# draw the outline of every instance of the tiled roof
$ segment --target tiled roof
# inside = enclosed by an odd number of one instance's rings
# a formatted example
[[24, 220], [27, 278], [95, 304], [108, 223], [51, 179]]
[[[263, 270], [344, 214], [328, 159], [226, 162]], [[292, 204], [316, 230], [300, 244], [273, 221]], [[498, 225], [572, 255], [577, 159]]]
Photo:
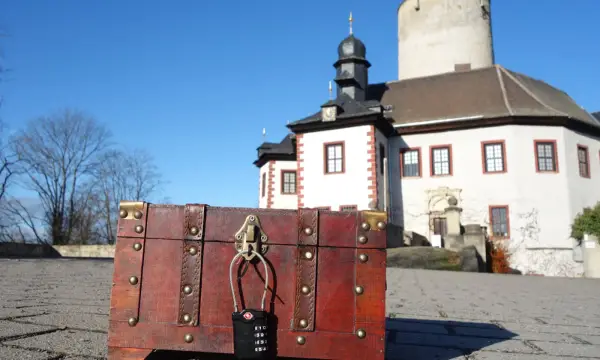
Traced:
[[[387, 110], [385, 114], [394, 124], [414, 124], [426, 121], [459, 118], [473, 118], [479, 119], [505, 117], [564, 117], [600, 127], [600, 120], [584, 110], [566, 93], [542, 81], [508, 70], [501, 66], [496, 65], [491, 67], [461, 72], [453, 72], [431, 76], [369, 85], [367, 95], [369, 100], [365, 103], [357, 103], [348, 98], [335, 99], [344, 109], [348, 108], [347, 114], [354, 116], [358, 113], [370, 113], [369, 106], [379, 103]], [[320, 122], [320, 111], [314, 114], [289, 125]], [[345, 116], [341, 113], [339, 120], [343, 120]]]
[[295, 137], [294, 134], [287, 134], [280, 143], [276, 143], [266, 142], [262, 144], [258, 148], [258, 158], [264, 155], [273, 154], [295, 154], [295, 146], [294, 141]]
[[[353, 118], [364, 115], [377, 113], [369, 108], [373, 107], [377, 107], [380, 105], [378, 101], [372, 99], [362, 102], [357, 101], [344, 94], [343, 94], [335, 99], [328, 102], [327, 104], [336, 104], [342, 109], [340, 113], [337, 117], [337, 120], [342, 121], [347, 118]], [[307, 117], [291, 123], [290, 125], [307, 124], [321, 121], [321, 110]]]
[[382, 105], [392, 106], [387, 115], [396, 123], [416, 123], [433, 120], [466, 117], [489, 118], [516, 116], [549, 117], [565, 117], [595, 125], [600, 126], [600, 121], [584, 110], [566, 93], [542, 81], [506, 69], [498, 65], [492, 67], [462, 72], [456, 72], [424, 77], [371, 85], [369, 96], [381, 101]]

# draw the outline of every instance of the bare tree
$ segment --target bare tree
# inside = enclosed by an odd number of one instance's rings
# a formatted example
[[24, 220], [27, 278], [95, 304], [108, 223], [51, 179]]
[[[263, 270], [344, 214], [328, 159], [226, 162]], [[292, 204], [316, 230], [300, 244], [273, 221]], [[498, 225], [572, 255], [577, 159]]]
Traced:
[[18, 171], [17, 165], [19, 160], [15, 153], [14, 153], [6, 140], [6, 134], [4, 125], [0, 120], [0, 241], [7, 241], [14, 236], [8, 236], [15, 233], [14, 229], [15, 219], [11, 216], [8, 203], [9, 199], [9, 187], [14, 181]]
[[161, 186], [161, 177], [156, 167], [153, 163], [153, 158], [143, 150], [135, 150], [130, 153], [117, 150], [111, 150], [104, 154], [100, 166], [96, 169], [95, 176], [97, 180], [95, 193], [98, 198], [99, 210], [101, 217], [99, 228], [101, 235], [109, 244], [114, 244], [116, 237], [116, 226], [118, 219], [119, 202], [123, 200], [139, 201], [148, 200]]
[[87, 181], [99, 164], [100, 156], [107, 147], [110, 136], [109, 132], [94, 119], [79, 111], [67, 109], [59, 113], [46, 117], [41, 117], [28, 123], [25, 128], [15, 135], [12, 142], [15, 153], [19, 156], [21, 169], [24, 175], [23, 186], [37, 193], [43, 213], [40, 219], [36, 219], [26, 207], [16, 199], [11, 206], [12, 211], [35, 235], [38, 241], [43, 240], [44, 234], [38, 227], [38, 220], [42, 220], [48, 236], [53, 244], [69, 244], [73, 239], [73, 233], [76, 228], [79, 195], [78, 187]]
[[5, 199], [10, 182], [14, 176], [16, 171], [15, 166], [18, 160], [17, 156], [13, 153], [12, 153], [10, 148], [6, 145], [5, 136], [5, 128], [0, 121], [0, 204]]

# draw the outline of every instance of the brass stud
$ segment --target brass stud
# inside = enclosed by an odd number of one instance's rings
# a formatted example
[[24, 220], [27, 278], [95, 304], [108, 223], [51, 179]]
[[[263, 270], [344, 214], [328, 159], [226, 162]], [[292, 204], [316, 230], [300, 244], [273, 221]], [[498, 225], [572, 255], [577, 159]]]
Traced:
[[298, 336], [296, 339], [297, 344], [302, 345], [304, 345], [306, 342], [306, 338], [303, 336]]
[[302, 318], [299, 322], [299, 326], [302, 328], [306, 328], [308, 325], [308, 324], [307, 320], [303, 319]]
[[358, 242], [361, 244], [366, 244], [368, 241], [367, 237], [363, 235], [361, 235], [360, 237], [359, 235]]
[[128, 213], [127, 210], [123, 209], [121, 209], [119, 213], [119, 215], [122, 219], [123, 218], [127, 217]]
[[363, 294], [364, 292], [364, 288], [361, 286], [356, 286], [355, 289], [355, 293], [359, 295]]
[[129, 283], [132, 285], [137, 285], [138, 283], [138, 278], [135, 276], [131, 276], [129, 279]]
[[138, 251], [142, 249], [142, 247], [141, 243], [136, 243], [138, 242], [134, 243], [133, 248], [136, 251]]
[[183, 317], [183, 321], [187, 323], [191, 322], [191, 316], [188, 314], [184, 314]]
[[360, 254], [359, 257], [360, 262], [365, 263], [368, 261], [368, 255], [366, 254]]
[[193, 225], [190, 229], [190, 234], [192, 234], [194, 236], [198, 235], [199, 231], [198, 227], [194, 226]]
[[139, 220], [140, 219], [141, 219], [143, 214], [142, 213], [141, 211], [137, 210], [136, 212], [135, 210], [134, 217], [134, 218]]
[[386, 224], [383, 222], [379, 222], [378, 221], [377, 226], [380, 230], [384, 230], [386, 228]]
[[129, 326], [133, 327], [134, 326], [137, 324], [138, 320], [137, 318], [133, 317], [131, 318], [129, 318], [128, 321]]
[[313, 230], [309, 227], [308, 227], [304, 229], [304, 233], [308, 236], [312, 235], [313, 234]]
[[361, 339], [364, 339], [366, 336], [366, 331], [362, 329], [358, 329], [356, 333], [357, 337]]
[[198, 251], [196, 247], [190, 247], [188, 251], [190, 255], [191, 254], [192, 255], [196, 255]]
[[306, 253], [305, 251], [304, 257], [309, 260], [313, 258], [313, 253], [309, 251], [307, 251]]
[[361, 224], [361, 228], [365, 231], [368, 231], [370, 229], [370, 225], [367, 223], [365, 222]]
[[309, 294], [311, 290], [309, 286], [304, 285], [303, 287], [302, 285], [301, 292], [305, 295]]
[[142, 225], [136, 225], [134, 229], [135, 232], [139, 234], [140, 233], [142, 233], [144, 229]]
[[191, 294], [192, 292], [192, 288], [190, 286], [186, 286], [183, 288], [183, 292], [186, 294]]
[[190, 334], [185, 334], [184, 339], [185, 342], [187, 343], [191, 343], [194, 339], [192, 335]]

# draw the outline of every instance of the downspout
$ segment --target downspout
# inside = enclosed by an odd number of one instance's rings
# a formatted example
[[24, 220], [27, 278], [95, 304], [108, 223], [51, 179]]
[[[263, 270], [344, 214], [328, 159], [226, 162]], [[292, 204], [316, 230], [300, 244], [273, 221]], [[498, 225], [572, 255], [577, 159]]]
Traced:
[[389, 159], [391, 154], [390, 149], [391, 147], [390, 142], [390, 138], [387, 138], [387, 144], [386, 149], [387, 153], [384, 159], [384, 210], [386, 211], [388, 218], [388, 222], [392, 223], [393, 219], [393, 213], [391, 210], [393, 207], [391, 192], [391, 179], [389, 165]]
[[388, 177], [389, 179], [388, 172], [388, 168], [387, 161], [388, 159], [386, 155], [383, 160], [383, 177], [384, 175], [383, 182], [383, 194], [384, 200], [383, 198], [384, 204], [384, 210], [388, 215], [389, 217], [388, 207]]

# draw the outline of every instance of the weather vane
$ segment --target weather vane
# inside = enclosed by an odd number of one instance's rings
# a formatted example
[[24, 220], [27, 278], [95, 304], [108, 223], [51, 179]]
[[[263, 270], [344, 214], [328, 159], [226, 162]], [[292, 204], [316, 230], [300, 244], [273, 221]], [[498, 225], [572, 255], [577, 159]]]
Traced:
[[352, 12], [350, 12], [349, 21], [349, 25], [350, 29], [349, 33], [352, 34], [353, 34], [353, 17]]

